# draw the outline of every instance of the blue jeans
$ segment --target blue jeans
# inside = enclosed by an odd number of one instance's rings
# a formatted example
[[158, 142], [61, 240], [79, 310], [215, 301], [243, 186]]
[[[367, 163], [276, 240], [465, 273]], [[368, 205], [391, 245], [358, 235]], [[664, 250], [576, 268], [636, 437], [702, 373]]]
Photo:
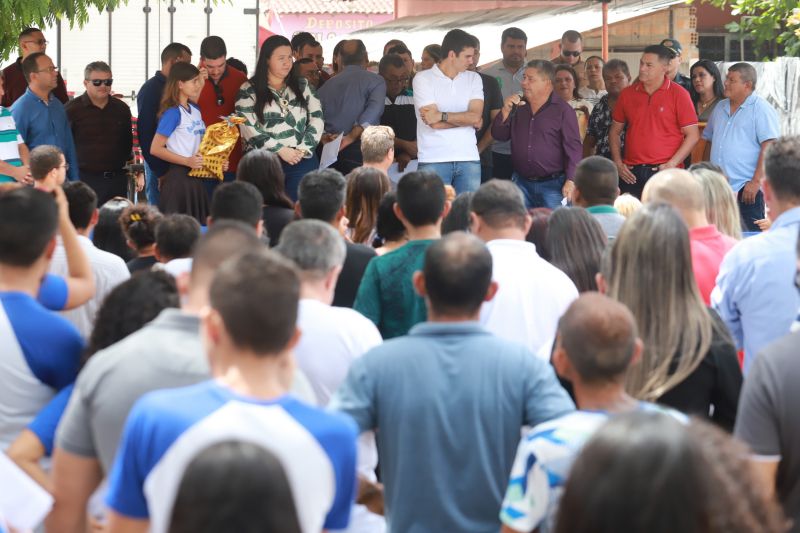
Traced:
[[158, 206], [159, 204], [160, 196], [158, 178], [149, 166], [145, 160], [144, 164], [145, 176], [145, 191], [148, 203], [154, 206]]
[[560, 174], [556, 177], [550, 179], [538, 181], [530, 180], [519, 176], [516, 170], [512, 175], [512, 180], [519, 188], [522, 191], [525, 202], [527, 208], [531, 208], [544, 207], [554, 209], [561, 207], [563, 198], [562, 191], [566, 178], [565, 174]]
[[316, 155], [313, 155], [309, 158], [304, 158], [295, 165], [290, 165], [281, 159], [280, 161], [282, 165], [285, 177], [285, 185], [286, 193], [293, 202], [297, 202], [298, 191], [299, 185], [301, 180], [306, 174], [319, 168], [319, 161]]
[[755, 220], [760, 220], [765, 218], [765, 204], [762, 190], [758, 190], [754, 203], [750, 204], [742, 202], [742, 195], [745, 188], [741, 188], [737, 195], [737, 198], [740, 211], [740, 215], [743, 231], [750, 232], [759, 232], [762, 230], [755, 224]]
[[452, 185], [455, 189], [457, 195], [463, 192], [473, 192], [477, 190], [481, 183], [481, 168], [480, 161], [460, 161], [458, 162], [419, 163], [419, 170], [425, 170], [435, 172], [442, 180], [445, 185]]

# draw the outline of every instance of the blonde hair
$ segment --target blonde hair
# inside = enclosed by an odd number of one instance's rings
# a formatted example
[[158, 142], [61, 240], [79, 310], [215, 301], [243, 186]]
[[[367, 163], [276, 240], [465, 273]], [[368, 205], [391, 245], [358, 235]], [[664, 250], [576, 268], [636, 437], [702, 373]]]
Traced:
[[700, 184], [704, 192], [706, 213], [709, 223], [715, 225], [720, 232], [738, 240], [742, 239], [741, 221], [738, 203], [732, 190], [724, 175], [711, 169], [698, 168], [691, 170], [692, 175]]
[[614, 203], [614, 208], [622, 215], [626, 218], [628, 218], [642, 207], [642, 203], [635, 197], [627, 193], [626, 193], [619, 196]]
[[351, 230], [351, 238], [354, 243], [371, 245], [370, 238], [375, 231], [380, 203], [382, 198], [391, 188], [391, 184], [387, 176], [379, 170], [371, 167], [359, 167], [351, 172], [347, 177], [346, 211], [345, 215], [349, 221], [348, 226]]
[[361, 136], [361, 149], [364, 163], [378, 163], [383, 162], [389, 152], [394, 146], [395, 134], [391, 127], [380, 125], [378, 126], [370, 126], [365, 129]]
[[639, 332], [645, 346], [641, 361], [631, 366], [626, 377], [626, 390], [635, 398], [654, 401], [687, 378], [698, 367], [710, 348], [714, 331], [717, 327], [702, 300], [693, 274], [688, 229], [676, 210], [667, 204], [654, 203], [647, 205], [634, 213], [620, 231], [612, 246], [607, 282], [609, 296], [628, 306], [636, 319]]

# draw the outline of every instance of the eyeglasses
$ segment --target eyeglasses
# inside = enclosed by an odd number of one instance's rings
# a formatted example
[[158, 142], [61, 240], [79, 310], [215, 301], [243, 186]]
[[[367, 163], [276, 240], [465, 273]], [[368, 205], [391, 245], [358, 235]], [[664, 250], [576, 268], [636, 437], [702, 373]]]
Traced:
[[68, 171], [70, 167], [69, 163], [64, 163], [64, 165], [61, 165], [60, 168], [64, 168], [66, 172], [67, 171]]
[[44, 39], [40, 39], [38, 40], [31, 40], [21, 41], [24, 43], [32, 43], [36, 44], [40, 46], [46, 45], [50, 42]]
[[212, 85], [216, 96], [216, 106], [220, 106], [224, 105], [225, 101], [222, 91], [222, 87], [218, 84], [214, 84], [212, 81]]
[[99, 79], [95, 79], [91, 80], [85, 80], [91, 82], [92, 85], [96, 87], [101, 87], [99, 86], [104, 85], [107, 87], [111, 87], [113, 83], [113, 79], [107, 79], [103, 80]]
[[563, 51], [562, 49], [562, 54], [564, 57], [568, 57], [572, 56], [575, 57], [579, 57], [581, 53], [581, 51]]
[[39, 73], [46, 72], [51, 73], [55, 72], [59, 70], [59, 67], [54, 66], [50, 66], [33, 72]]

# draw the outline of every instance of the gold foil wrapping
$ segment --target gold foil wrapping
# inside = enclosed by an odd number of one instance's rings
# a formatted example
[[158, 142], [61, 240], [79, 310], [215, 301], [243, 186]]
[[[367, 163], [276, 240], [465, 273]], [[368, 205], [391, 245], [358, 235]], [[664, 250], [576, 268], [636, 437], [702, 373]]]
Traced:
[[224, 180], [223, 171], [223, 164], [227, 161], [239, 138], [239, 132], [238, 125], [244, 123], [246, 118], [235, 115], [230, 115], [220, 122], [207, 127], [198, 152], [203, 156], [203, 167], [189, 171], [189, 176], [201, 178], [216, 179], [220, 181]]

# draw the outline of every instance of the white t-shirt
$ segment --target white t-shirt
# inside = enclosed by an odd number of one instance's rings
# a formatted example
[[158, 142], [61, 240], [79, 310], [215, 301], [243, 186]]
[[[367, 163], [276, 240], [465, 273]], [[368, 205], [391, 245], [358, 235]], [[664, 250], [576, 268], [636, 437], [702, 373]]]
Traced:
[[488, 330], [505, 339], [522, 343], [538, 356], [547, 361], [555, 338], [558, 321], [568, 307], [578, 296], [577, 288], [567, 275], [540, 257], [533, 244], [525, 241], [498, 239], [487, 243], [493, 262], [493, 280], [498, 283], [498, 292], [492, 300], [483, 304], [479, 320]]
[[188, 109], [181, 106], [177, 106], [167, 109], [160, 118], [157, 128], [157, 133], [167, 137], [166, 147], [170, 151], [181, 156], [190, 157], [197, 153], [206, 129], [200, 110], [194, 103], [190, 103]]
[[480, 161], [475, 130], [472, 126], [443, 129], [434, 129], [424, 123], [420, 117], [419, 108], [431, 104], [436, 104], [440, 112], [467, 112], [470, 100], [484, 100], [482, 79], [479, 74], [469, 71], [461, 72], [452, 80], [435, 65], [430, 69], [417, 73], [413, 80], [414, 103], [417, 125], [418, 161], [425, 163], [467, 161]]
[[[308, 379], [316, 396], [318, 406], [327, 406], [332, 395], [346, 377], [352, 362], [374, 347], [382, 343], [382, 338], [377, 328], [370, 320], [350, 308], [334, 307], [312, 299], [300, 299], [297, 324], [301, 331], [300, 341], [294, 351], [298, 366]], [[374, 433], [366, 432], [360, 435], [358, 442], [358, 472], [372, 481], [376, 481], [374, 473], [378, 459]], [[362, 505], [354, 505], [352, 519], [346, 533], [382, 533], [386, 528], [384, 517], [371, 513]]]

